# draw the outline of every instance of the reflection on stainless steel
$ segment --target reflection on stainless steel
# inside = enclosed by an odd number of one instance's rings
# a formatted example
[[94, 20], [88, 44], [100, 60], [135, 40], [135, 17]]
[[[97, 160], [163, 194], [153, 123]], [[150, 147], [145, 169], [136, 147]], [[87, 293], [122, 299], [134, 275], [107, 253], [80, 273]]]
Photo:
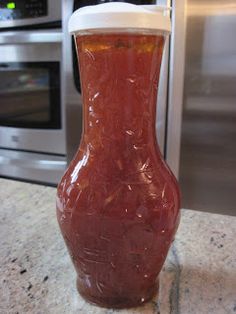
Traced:
[[189, 1], [188, 4], [188, 16], [203, 16], [230, 15], [235, 15], [236, 11], [236, 5], [234, 0], [226, 0], [228, 1], [220, 0], [209, 1], [205, 0], [198, 1], [194, 0], [196, 1]]
[[[53, 170], [51, 169], [56, 168], [63, 171], [65, 169], [66, 163], [64, 159], [59, 161], [57, 160], [36, 159], [32, 159], [32, 154], [30, 153], [24, 153], [25, 155], [25, 159], [20, 159], [16, 157], [9, 158], [12, 154], [12, 152], [6, 154], [6, 151], [4, 150], [5, 155], [4, 157], [3, 152], [1, 149], [1, 153], [0, 160], [1, 164], [10, 165], [16, 166], [16, 165], [20, 166], [24, 168], [36, 167], [40, 169], [49, 170]], [[45, 158], [44, 154], [43, 156], [42, 154], [43, 158]]]
[[[9, 176], [9, 172], [11, 175], [11, 177], [34, 180], [39, 182], [43, 182], [54, 183], [59, 181], [62, 173], [67, 165], [65, 157], [52, 155], [52, 156], [44, 154], [39, 154], [17, 151], [2, 149], [0, 149], [0, 172], [2, 176]], [[30, 173], [30, 179], [29, 176], [29, 171]]]
[[50, 43], [61, 42], [62, 40], [62, 34], [61, 30], [49, 30], [51, 31], [45, 30], [38, 30], [36, 31], [10, 31], [1, 33], [0, 40], [0, 44], [8, 44], [29, 43], [44, 43], [48, 42]]
[[235, 37], [236, 23], [236, 2], [231, 0], [214, 0], [208, 1], [188, 0], [187, 7], [186, 65], [185, 76], [184, 102], [181, 155], [180, 174], [180, 179], [185, 207], [221, 212], [235, 215], [236, 191], [236, 147], [235, 143], [236, 129], [236, 45]]

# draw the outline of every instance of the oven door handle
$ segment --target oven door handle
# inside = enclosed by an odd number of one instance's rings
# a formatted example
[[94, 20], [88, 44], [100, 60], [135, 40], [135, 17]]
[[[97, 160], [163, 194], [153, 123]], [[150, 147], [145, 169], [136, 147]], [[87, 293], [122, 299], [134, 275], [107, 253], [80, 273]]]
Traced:
[[[55, 169], [59, 170], [63, 172], [66, 169], [67, 165], [66, 161], [62, 160], [51, 160], [44, 159], [40, 158], [37, 161], [36, 157], [35, 159], [28, 159], [30, 158], [26, 155], [33, 155], [30, 153], [22, 153], [22, 157], [15, 157], [9, 156], [11, 157], [4, 156], [0, 156], [0, 166], [3, 165], [8, 165], [17, 166], [22, 168], [26, 168], [48, 170], [55, 170]], [[19, 155], [19, 153], [15, 153], [15, 155]], [[23, 160], [25, 154], [26, 158], [24, 159]]]
[[50, 31], [22, 31], [6, 32], [2, 32], [0, 38], [0, 44], [17, 44], [26, 43], [24, 44], [31, 43], [51, 43], [62, 42], [62, 31], [60, 30], [54, 30]]

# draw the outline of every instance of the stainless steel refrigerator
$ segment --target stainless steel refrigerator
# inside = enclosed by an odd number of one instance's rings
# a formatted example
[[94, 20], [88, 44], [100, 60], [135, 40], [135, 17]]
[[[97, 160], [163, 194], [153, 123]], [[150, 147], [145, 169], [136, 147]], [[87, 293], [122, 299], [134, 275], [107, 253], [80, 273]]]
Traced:
[[186, 35], [186, 48], [182, 130], [180, 168], [180, 180], [183, 197], [183, 207], [228, 214], [236, 215], [235, 205], [236, 201], [236, 4], [235, 0], [186, 0], [185, 7]]

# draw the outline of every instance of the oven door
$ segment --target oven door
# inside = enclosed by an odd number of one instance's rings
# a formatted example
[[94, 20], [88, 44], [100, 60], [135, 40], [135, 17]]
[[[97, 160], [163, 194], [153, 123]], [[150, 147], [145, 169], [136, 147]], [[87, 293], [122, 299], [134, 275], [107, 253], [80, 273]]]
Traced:
[[60, 62], [46, 61], [48, 62], [4, 62], [0, 63], [0, 95], [1, 99], [0, 114], [0, 125], [5, 126], [38, 129], [61, 129], [60, 98]]
[[5, 148], [17, 149], [35, 152], [40, 152], [61, 154], [66, 155], [65, 143], [64, 124], [64, 109], [62, 105], [61, 82], [61, 31], [44, 31], [24, 32], [22, 31], [1, 33], [0, 46], [0, 97], [1, 101], [0, 112], [0, 147]]

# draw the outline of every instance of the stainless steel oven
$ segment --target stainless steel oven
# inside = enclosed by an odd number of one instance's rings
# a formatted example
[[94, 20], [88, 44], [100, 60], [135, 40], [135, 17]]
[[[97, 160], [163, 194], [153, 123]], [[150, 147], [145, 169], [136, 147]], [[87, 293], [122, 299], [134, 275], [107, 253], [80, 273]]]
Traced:
[[0, 175], [10, 177], [46, 183], [56, 184], [60, 178], [67, 164], [65, 118], [65, 108], [62, 47], [61, 10], [61, 1], [49, 0], [38, 0], [6, 1], [2, 0], [0, 4]]
[[51, 30], [49, 31], [25, 31], [5, 32], [0, 35], [0, 99], [1, 103], [0, 110], [0, 146], [6, 148], [47, 153], [53, 153], [66, 155], [64, 131], [64, 110], [61, 99], [61, 38], [61, 31]]

